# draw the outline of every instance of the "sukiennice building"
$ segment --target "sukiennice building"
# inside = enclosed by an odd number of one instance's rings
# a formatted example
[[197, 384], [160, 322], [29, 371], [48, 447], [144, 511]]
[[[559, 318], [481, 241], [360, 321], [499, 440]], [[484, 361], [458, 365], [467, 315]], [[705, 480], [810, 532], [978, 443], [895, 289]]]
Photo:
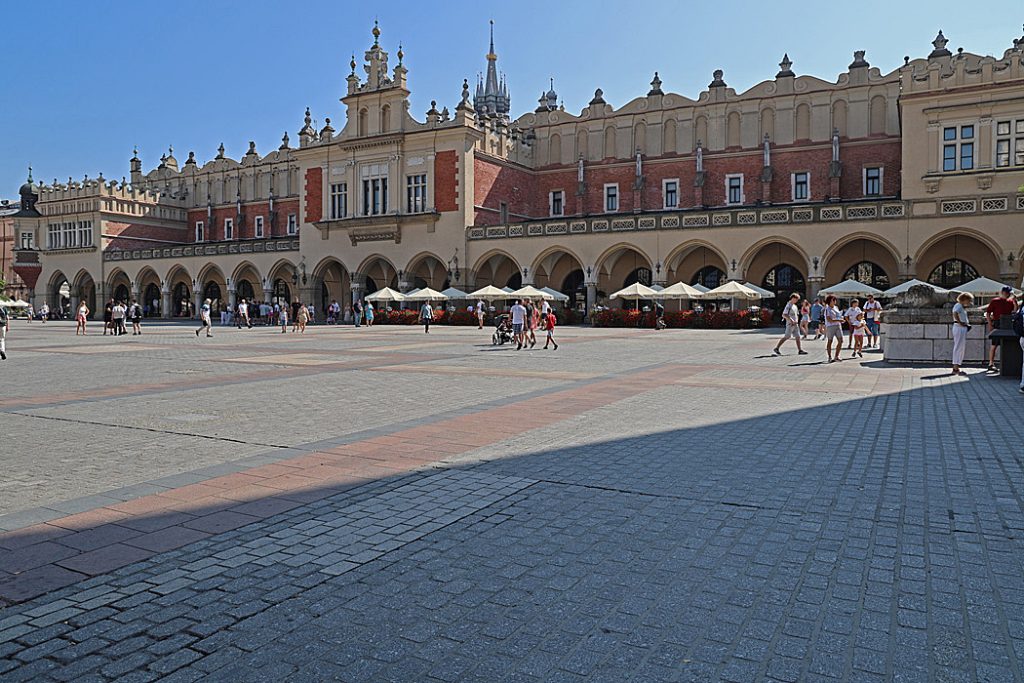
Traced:
[[108, 298], [137, 298], [162, 317], [192, 315], [203, 297], [228, 306], [240, 299], [300, 299], [323, 309], [333, 299], [346, 303], [386, 285], [404, 291], [415, 287], [548, 286], [568, 294], [577, 308], [589, 307], [631, 282], [718, 284], [730, 279], [745, 280], [779, 292], [813, 293], [850, 276], [883, 288], [914, 277], [951, 287], [980, 275], [1020, 284], [1024, 249], [1024, 37], [994, 57], [949, 50], [941, 31], [927, 53], [884, 75], [859, 51], [834, 81], [798, 74], [786, 55], [774, 76], [738, 94], [716, 70], [707, 88], [692, 98], [666, 91], [656, 72], [646, 95], [615, 108], [601, 91], [576, 115], [560, 107], [552, 85], [535, 110], [512, 119], [509, 90], [498, 71], [493, 36], [484, 74], [475, 84], [465, 83], [454, 111], [434, 105], [421, 117], [409, 111], [409, 75], [401, 49], [391, 58], [376, 27], [360, 66], [352, 59], [342, 115], [315, 128], [308, 109], [302, 126], [265, 154], [253, 142], [239, 160], [220, 150], [203, 164], [190, 152], [182, 163], [170, 149], [148, 172], [136, 152], [126, 179], [89, 178], [21, 186], [21, 209], [15, 216], [16, 270], [30, 287], [33, 304], [70, 308], [83, 299], [95, 313]]

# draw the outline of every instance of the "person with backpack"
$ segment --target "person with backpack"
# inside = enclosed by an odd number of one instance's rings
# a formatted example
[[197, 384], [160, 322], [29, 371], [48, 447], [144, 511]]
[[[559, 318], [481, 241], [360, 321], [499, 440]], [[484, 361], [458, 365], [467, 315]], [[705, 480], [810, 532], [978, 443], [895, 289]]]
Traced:
[[137, 335], [141, 335], [141, 325], [142, 309], [138, 302], [134, 299], [132, 299], [128, 311], [128, 316], [131, 321], [133, 328], [133, 336]]

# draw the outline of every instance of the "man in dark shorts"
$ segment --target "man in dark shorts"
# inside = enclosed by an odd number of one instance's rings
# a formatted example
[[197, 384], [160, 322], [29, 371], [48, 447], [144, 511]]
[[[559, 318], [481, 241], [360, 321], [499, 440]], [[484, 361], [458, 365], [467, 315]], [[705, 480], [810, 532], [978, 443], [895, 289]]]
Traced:
[[[997, 297], [993, 298], [987, 306], [985, 315], [989, 325], [989, 332], [993, 331], [998, 328], [1000, 317], [1013, 315], [1017, 307], [1017, 302], [1013, 296], [1011, 287], [1004, 286]], [[993, 338], [990, 346], [988, 372], [996, 372], [995, 355], [999, 342], [998, 338]]]

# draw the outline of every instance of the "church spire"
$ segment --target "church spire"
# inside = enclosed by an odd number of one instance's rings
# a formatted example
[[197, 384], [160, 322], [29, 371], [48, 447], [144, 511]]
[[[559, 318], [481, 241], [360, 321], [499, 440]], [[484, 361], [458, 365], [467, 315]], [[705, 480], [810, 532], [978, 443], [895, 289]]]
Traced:
[[495, 116], [508, 119], [510, 108], [510, 102], [504, 75], [499, 76], [497, 68], [497, 56], [494, 45], [493, 19], [491, 20], [489, 50], [486, 56], [487, 63], [486, 72], [481, 86], [478, 82], [476, 95], [474, 99], [474, 108], [478, 116], [483, 117]]

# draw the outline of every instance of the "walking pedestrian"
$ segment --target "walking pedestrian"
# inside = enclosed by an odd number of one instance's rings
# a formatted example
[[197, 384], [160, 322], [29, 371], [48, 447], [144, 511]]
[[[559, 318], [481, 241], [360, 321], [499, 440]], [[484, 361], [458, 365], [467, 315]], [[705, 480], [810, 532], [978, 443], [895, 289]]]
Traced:
[[374, 322], [374, 308], [371, 301], [367, 301], [365, 307], [364, 311], [366, 322], [367, 327], [372, 327]]
[[867, 327], [863, 313], [857, 317], [853, 324], [854, 349], [851, 358], [856, 357], [863, 358], [863, 349]]
[[[825, 327], [826, 351], [829, 363], [841, 361], [840, 355], [843, 345], [843, 333], [842, 328], [843, 320], [843, 316], [837, 304], [839, 299], [834, 295], [828, 295], [825, 300], [824, 305]], [[832, 343], [834, 339], [837, 345], [834, 358], [832, 354]]]
[[824, 336], [824, 307], [821, 302], [821, 298], [815, 298], [814, 302], [811, 307], [810, 312], [811, 324], [815, 326], [816, 332], [815, 336], [813, 340], [816, 341]]
[[547, 349], [550, 342], [553, 346], [553, 350], [557, 350], [558, 346], [553, 337], [556, 324], [556, 317], [553, 310], [549, 309], [544, 318], [544, 328], [546, 332], [546, 340], [543, 349]]
[[80, 302], [80, 303], [76, 313], [76, 337], [80, 334], [84, 336], [86, 333], [86, 325], [89, 313], [90, 313], [88, 306], [84, 301]]
[[0, 306], [0, 360], [7, 360], [6, 347], [6, 336], [9, 330], [9, 316], [6, 307]]
[[109, 329], [113, 335], [112, 325], [113, 321], [113, 314], [112, 314], [114, 303], [113, 299], [110, 299], [105, 306], [103, 319], [104, 321], [104, 329], [103, 334], [106, 335]]
[[801, 314], [800, 321], [800, 326], [803, 340], [807, 340], [809, 334], [810, 316], [810, 302], [806, 299], [802, 301], [800, 310]]
[[204, 329], [207, 337], [212, 337], [211, 298], [206, 298], [200, 308], [200, 318], [201, 326], [195, 331], [197, 338]]
[[141, 322], [142, 312], [141, 307], [135, 299], [133, 298], [128, 309], [128, 317], [131, 321], [133, 328], [133, 336], [141, 335]]
[[782, 355], [780, 349], [783, 343], [792, 337], [796, 344], [799, 356], [808, 354], [803, 350], [801, 345], [800, 306], [800, 296], [797, 292], [790, 295], [788, 303], [785, 306], [782, 315], [783, 320], [785, 323], [785, 333], [773, 349], [773, 355], [777, 356]]
[[510, 309], [513, 330], [513, 334], [517, 344], [517, 350], [521, 350], [525, 344], [524, 327], [526, 321], [527, 311], [526, 307], [521, 304], [520, 300], [516, 300], [514, 305]]
[[535, 303], [531, 300], [527, 300], [527, 325], [530, 348], [536, 347], [536, 330], [538, 326], [540, 317], [540, 312]]
[[863, 307], [867, 328], [867, 332], [870, 336], [868, 346], [878, 348], [879, 344], [880, 321], [882, 310], [882, 304], [876, 300], [873, 294], [869, 294]]
[[478, 329], [483, 329], [484, 325], [485, 317], [485, 304], [482, 299], [478, 301], [476, 307], [476, 315], [478, 322]]
[[953, 342], [952, 359], [952, 375], [964, 374], [960, 369], [964, 359], [967, 336], [971, 327], [967, 310], [973, 303], [973, 295], [965, 291], [959, 295], [952, 311], [953, 322], [952, 329]]
[[[1012, 289], [1008, 286], [1004, 286], [997, 297], [993, 298], [987, 306], [985, 315], [989, 333], [999, 328], [999, 321], [1003, 315], [1009, 316], [1013, 314], [1017, 307], [1016, 299], [1012, 295]], [[995, 355], [1000, 342], [999, 337], [994, 337], [990, 343], [988, 372], [996, 372]]]
[[287, 305], [279, 307], [279, 320], [282, 334], [287, 332], [288, 319], [289, 313]]
[[362, 305], [360, 301], [356, 300], [353, 304], [352, 309], [353, 311], [354, 327], [358, 328], [361, 326], [362, 316]]
[[434, 316], [433, 310], [429, 301], [425, 301], [420, 311], [420, 322], [424, 325], [425, 333], [429, 333], [429, 328]]
[[296, 324], [299, 332], [304, 333], [307, 324], [309, 320], [309, 312], [307, 306], [299, 304]]
[[863, 312], [859, 305], [859, 300], [853, 298], [850, 303], [850, 307], [843, 313], [849, 329], [849, 342], [848, 349], [852, 349], [854, 342], [854, 330], [856, 327], [856, 323]]

